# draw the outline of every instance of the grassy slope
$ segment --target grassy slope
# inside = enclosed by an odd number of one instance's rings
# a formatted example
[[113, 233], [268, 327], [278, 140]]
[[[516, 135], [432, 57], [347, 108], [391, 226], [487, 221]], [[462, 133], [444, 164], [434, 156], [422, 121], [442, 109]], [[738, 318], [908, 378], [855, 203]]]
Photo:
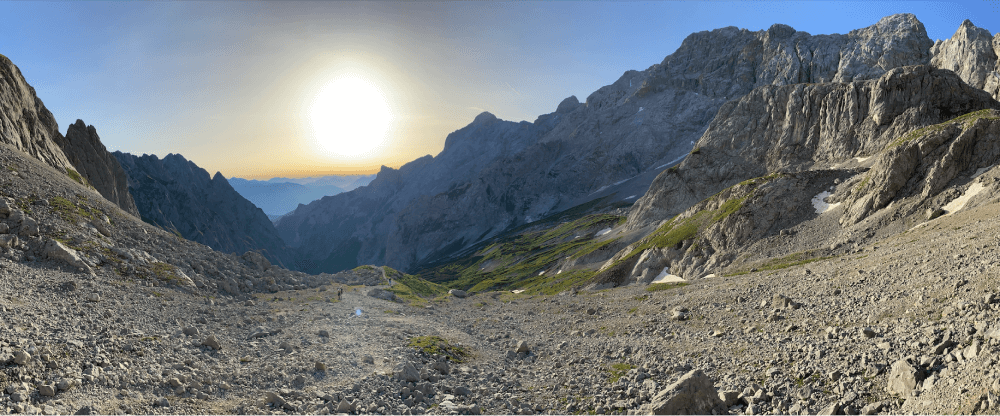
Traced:
[[[598, 240], [586, 237], [597, 229], [618, 226], [626, 218], [607, 214], [590, 214], [541, 230], [526, 230], [498, 241], [465, 258], [420, 272], [420, 276], [428, 280], [445, 282], [450, 287], [480, 291], [503, 289], [522, 289], [531, 294], [555, 294], [588, 280], [595, 273], [590, 270], [570, 270], [557, 274], [549, 270], [565, 257], [578, 258], [613, 243], [614, 240]], [[588, 235], [581, 238], [574, 238], [581, 234]], [[542, 275], [538, 274], [543, 271], [550, 271]]]

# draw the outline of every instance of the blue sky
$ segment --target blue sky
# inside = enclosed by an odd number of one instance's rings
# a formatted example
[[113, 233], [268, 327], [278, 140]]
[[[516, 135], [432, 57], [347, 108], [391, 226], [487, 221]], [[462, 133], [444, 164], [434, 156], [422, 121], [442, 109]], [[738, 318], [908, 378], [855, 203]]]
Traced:
[[[574, 94], [582, 101], [597, 88], [612, 83], [628, 69], [642, 70], [663, 60], [692, 32], [732, 26], [759, 31], [779, 22], [813, 34], [843, 33], [873, 24], [888, 14], [912, 12], [923, 22], [932, 40], [949, 38], [965, 18], [995, 33], [1000, 30], [1000, 4], [995, 1], [943, 2], [767, 2], [661, 2], [374, 2], [0, 2], [0, 51], [16, 64], [64, 129], [78, 118], [96, 127], [108, 149], [161, 155], [178, 152], [211, 172], [220, 171], [226, 176], [261, 178], [375, 171], [381, 165], [398, 166], [421, 155], [439, 153], [447, 134], [469, 123], [485, 109], [506, 120], [531, 120], [552, 111], [562, 99]], [[383, 146], [363, 156], [345, 157], [318, 150], [305, 116], [316, 90], [342, 76], [360, 76], [380, 91], [394, 118]]]

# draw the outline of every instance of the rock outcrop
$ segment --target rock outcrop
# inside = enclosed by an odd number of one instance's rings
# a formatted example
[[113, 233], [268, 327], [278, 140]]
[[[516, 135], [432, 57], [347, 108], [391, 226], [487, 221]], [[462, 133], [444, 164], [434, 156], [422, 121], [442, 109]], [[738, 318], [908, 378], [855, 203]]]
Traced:
[[[405, 271], [449, 255], [503, 231], [587, 201], [589, 195], [652, 169], [663, 169], [688, 153], [726, 101], [739, 98], [759, 86], [804, 83], [853, 81], [876, 78], [897, 67], [928, 63], [931, 44], [921, 23], [911, 14], [886, 16], [875, 25], [843, 35], [813, 36], [780, 24], [758, 33], [731, 27], [690, 35], [675, 53], [644, 71], [628, 71], [614, 83], [597, 90], [581, 105], [574, 99], [563, 100], [555, 113], [541, 116], [533, 125], [538, 138], [527, 142], [528, 146], [503, 153], [481, 152], [476, 168], [436, 177], [444, 186], [430, 187], [409, 186], [413, 173], [402, 175], [397, 184], [408, 189], [406, 198], [392, 197], [391, 208], [358, 209], [380, 203], [360, 201], [367, 192], [385, 196], [385, 190], [347, 193], [340, 199], [325, 199], [298, 209], [280, 222], [277, 228], [291, 247], [308, 247], [300, 258], [320, 270], [328, 270], [334, 259], [345, 260], [339, 267], [346, 268], [363, 262], [384, 263]], [[455, 135], [468, 136], [471, 143], [491, 142], [490, 135], [479, 133], [478, 125], [497, 121], [486, 113]], [[441, 166], [438, 158], [448, 159], [450, 139], [443, 152], [427, 166]]]
[[102, 144], [95, 128], [87, 125], [82, 120], [78, 120], [68, 127], [65, 137], [60, 136], [55, 140], [83, 180], [92, 186], [106, 199], [116, 204], [126, 212], [139, 218], [139, 212], [128, 190], [127, 177], [119, 162]]
[[952, 72], [927, 66], [912, 66], [892, 70], [876, 80], [837, 84], [800, 84], [781, 87], [761, 87], [739, 100], [728, 103], [720, 111], [706, 133], [697, 143], [698, 152], [689, 156], [677, 168], [660, 173], [647, 193], [637, 201], [629, 217], [629, 227], [636, 229], [667, 219], [713, 194], [741, 181], [779, 171], [792, 172], [833, 166], [857, 158], [869, 157], [882, 151], [896, 139], [917, 128], [938, 123], [966, 113], [988, 108], [1000, 108], [1000, 104], [983, 91], [968, 86]]
[[258, 250], [272, 263], [291, 269], [294, 265], [292, 254], [287, 248], [264, 213], [236, 192], [225, 178], [218, 172], [213, 178], [204, 169], [176, 154], [167, 155], [162, 160], [153, 155], [136, 156], [120, 152], [113, 153], [128, 176], [128, 187], [143, 220], [166, 229], [175, 231], [185, 238], [201, 243], [220, 251], [238, 254]]
[[57, 143], [61, 136], [55, 118], [36, 95], [34, 89], [26, 81], [18, 69], [7, 57], [0, 55], [0, 142], [7, 144], [63, 172], [73, 167]]

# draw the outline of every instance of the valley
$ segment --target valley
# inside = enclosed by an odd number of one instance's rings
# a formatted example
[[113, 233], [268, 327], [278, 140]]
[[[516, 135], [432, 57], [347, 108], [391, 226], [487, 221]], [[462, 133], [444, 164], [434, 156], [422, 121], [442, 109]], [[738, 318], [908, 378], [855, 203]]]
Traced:
[[[758, 33], [732, 27], [691, 34], [676, 52], [644, 71], [629, 71], [582, 102], [571, 96], [533, 122], [511, 122], [483, 111], [467, 126], [448, 135], [442, 151], [368, 177], [328, 177], [303, 184], [286, 178], [255, 182], [213, 174], [178, 154], [138, 156], [104, 148], [95, 128], [78, 119], [64, 135], [13, 62], [0, 55], [0, 135], [0, 414], [994, 414], [1000, 411], [1000, 221], [1000, 109], [996, 50], [988, 31], [965, 21], [951, 39], [932, 42], [914, 14], [896, 14], [845, 35], [812, 35], [778, 23]], [[269, 209], [295, 208], [278, 218], [250, 200], [262, 194], [281, 200]]]

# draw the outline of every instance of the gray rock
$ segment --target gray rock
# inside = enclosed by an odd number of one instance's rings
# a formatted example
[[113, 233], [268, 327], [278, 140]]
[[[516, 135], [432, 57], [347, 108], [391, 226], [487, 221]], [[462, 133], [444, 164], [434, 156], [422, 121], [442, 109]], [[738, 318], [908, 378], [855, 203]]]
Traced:
[[198, 334], [199, 332], [197, 327], [187, 327], [183, 329], [183, 333], [188, 336], [194, 336]]
[[976, 88], [983, 89], [997, 97], [997, 82], [991, 80], [998, 59], [993, 47], [993, 37], [988, 30], [976, 27], [971, 21], [965, 20], [951, 38], [936, 43], [930, 50], [931, 57], [930, 64], [936, 67], [953, 71], [967, 83]]
[[417, 382], [421, 380], [419, 371], [415, 368], [413, 364], [407, 361], [402, 363], [398, 364], [394, 370], [394, 375], [398, 378], [404, 381], [411, 382]]
[[524, 341], [522, 340], [517, 343], [514, 349], [515, 354], [516, 353], [527, 353], [529, 352], [529, 348], [528, 344]]
[[124, 211], [139, 218], [139, 212], [134, 201], [128, 191], [128, 179], [118, 160], [102, 144], [94, 126], [87, 126], [82, 120], [78, 120], [69, 126], [65, 137], [60, 137], [57, 142], [85, 184], [91, 185], [106, 199], [117, 205]]
[[84, 270], [93, 275], [93, 270], [80, 258], [76, 251], [63, 245], [63, 244], [55, 240], [47, 239], [43, 251], [46, 258], [62, 262], [67, 264], [75, 268]]
[[835, 402], [825, 407], [816, 414], [821, 415], [836, 415], [841, 414], [841, 408], [840, 404]]
[[367, 296], [388, 301], [396, 301], [397, 298], [394, 292], [378, 288], [372, 288], [367, 292]]
[[453, 296], [457, 298], [464, 298], [468, 296], [467, 292], [457, 289], [450, 289], [448, 293]]
[[31, 355], [27, 352], [23, 350], [16, 352], [14, 359], [14, 363], [18, 365], [26, 365], [32, 359]]
[[56, 395], [56, 391], [57, 391], [55, 386], [50, 384], [41, 384], [38, 388], [39, 395], [48, 397], [52, 397]]
[[923, 372], [905, 359], [897, 361], [892, 365], [888, 380], [888, 390], [891, 394], [895, 394], [906, 398], [918, 385], [924, 379]]
[[207, 346], [215, 350], [221, 350], [222, 347], [219, 341], [214, 334], [211, 334], [202, 341], [202, 345]]
[[712, 380], [707, 377], [701, 370], [693, 370], [683, 376], [676, 382], [655, 395], [649, 404], [644, 406], [642, 410], [646, 414], [714, 414], [721, 414], [726, 411], [723, 401], [721, 400]]

